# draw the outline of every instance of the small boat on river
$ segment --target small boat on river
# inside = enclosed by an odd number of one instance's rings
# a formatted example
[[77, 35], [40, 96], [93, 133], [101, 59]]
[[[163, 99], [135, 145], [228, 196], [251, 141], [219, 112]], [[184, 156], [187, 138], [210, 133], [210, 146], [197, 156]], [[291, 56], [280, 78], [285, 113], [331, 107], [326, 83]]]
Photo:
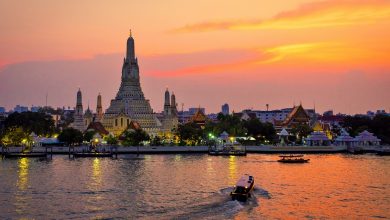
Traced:
[[244, 201], [245, 202], [250, 196], [251, 198], [251, 193], [254, 187], [254, 177], [250, 175], [246, 174], [240, 178], [234, 187], [233, 191], [230, 194], [232, 198], [232, 200]]
[[114, 154], [107, 152], [109, 153], [97, 152], [86, 152], [82, 153], [74, 153], [73, 156], [76, 157], [112, 157], [113, 155]]
[[7, 152], [2, 155], [6, 158], [36, 158], [47, 157], [48, 154], [47, 153], [31, 152], [27, 152], [13, 153]]
[[209, 155], [216, 156], [245, 156], [247, 155], [245, 146], [243, 146], [237, 142], [233, 142], [235, 143], [222, 143], [224, 144], [214, 146], [209, 148]]
[[306, 159], [302, 156], [304, 155], [282, 155], [278, 157], [282, 158], [278, 160], [278, 162], [285, 163], [305, 163], [309, 162], [310, 159]]

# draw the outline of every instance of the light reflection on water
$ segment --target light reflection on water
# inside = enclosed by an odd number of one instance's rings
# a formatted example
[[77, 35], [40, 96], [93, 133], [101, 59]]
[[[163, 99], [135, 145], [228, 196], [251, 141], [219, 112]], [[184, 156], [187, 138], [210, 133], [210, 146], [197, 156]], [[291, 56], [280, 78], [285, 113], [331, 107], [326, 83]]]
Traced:
[[14, 196], [15, 196], [15, 202], [14, 204], [15, 208], [15, 212], [20, 215], [25, 215], [23, 214], [29, 210], [27, 210], [28, 202], [28, 194], [24, 193], [27, 188], [28, 184], [29, 167], [30, 159], [28, 158], [21, 158], [17, 160], [18, 166], [18, 170], [17, 189]]
[[[122, 156], [118, 159], [102, 158], [83, 158], [71, 160], [64, 156], [54, 156], [52, 160], [44, 161], [36, 159], [0, 160], [0, 219], [9, 218], [32, 218], [39, 219], [62, 218], [80, 218], [84, 219], [95, 218], [185, 218], [208, 219], [285, 218], [390, 218], [390, 192], [389, 157], [380, 157], [373, 155], [309, 155], [311, 162], [307, 164], [281, 164], [276, 162], [278, 155], [249, 155], [245, 157], [219, 157], [194, 154], [196, 155], [142, 155], [138, 157], [130, 155]], [[231, 188], [240, 176], [248, 172], [255, 177], [256, 189], [253, 199], [245, 204], [230, 200], [229, 195]]]

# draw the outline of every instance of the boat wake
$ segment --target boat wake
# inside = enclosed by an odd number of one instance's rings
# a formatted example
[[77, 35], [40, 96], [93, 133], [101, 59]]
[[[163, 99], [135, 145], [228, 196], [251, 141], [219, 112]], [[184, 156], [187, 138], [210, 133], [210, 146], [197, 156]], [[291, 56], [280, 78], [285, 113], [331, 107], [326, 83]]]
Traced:
[[[254, 200], [253, 198], [263, 198], [267, 199], [271, 199], [271, 196], [269, 192], [264, 189], [260, 188], [262, 187], [255, 186], [251, 194], [252, 196], [253, 197], [252, 199], [248, 200], [248, 201], [252, 200], [250, 201]], [[220, 194], [226, 195], [230, 195], [230, 193], [233, 189], [233, 187], [228, 187], [220, 190]]]

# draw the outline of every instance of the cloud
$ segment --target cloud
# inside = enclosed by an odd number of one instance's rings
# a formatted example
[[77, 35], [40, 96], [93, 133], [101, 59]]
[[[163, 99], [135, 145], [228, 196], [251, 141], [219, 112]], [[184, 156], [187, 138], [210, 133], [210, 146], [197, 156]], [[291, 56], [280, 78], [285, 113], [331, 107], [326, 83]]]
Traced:
[[345, 0], [341, 1], [335, 0], [329, 0], [320, 2], [305, 4], [293, 10], [280, 13], [271, 18], [262, 20], [242, 20], [218, 22], [208, 22], [189, 25], [175, 29], [171, 32], [177, 33], [200, 32], [223, 30], [247, 30], [270, 29], [297, 29], [310, 28], [329, 27], [373, 23], [390, 17], [390, 1], [386, 0]]

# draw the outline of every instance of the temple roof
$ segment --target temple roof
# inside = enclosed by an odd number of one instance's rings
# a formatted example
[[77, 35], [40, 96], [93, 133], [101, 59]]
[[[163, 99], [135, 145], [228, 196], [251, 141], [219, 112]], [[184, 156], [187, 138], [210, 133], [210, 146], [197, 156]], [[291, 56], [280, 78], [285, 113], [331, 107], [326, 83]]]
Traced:
[[334, 140], [339, 142], [342, 141], [352, 141], [355, 139], [351, 137], [347, 131], [344, 130], [346, 129], [342, 129], [341, 132], [341, 134]]
[[313, 131], [306, 139], [308, 141], [329, 141], [329, 139], [324, 132], [317, 131]]
[[91, 122], [88, 127], [87, 130], [94, 130], [99, 133], [99, 134], [103, 136], [104, 135], [108, 135], [109, 133], [100, 122]]
[[279, 136], [289, 136], [289, 134], [285, 128], [283, 128], [281, 132], [280, 131]]
[[206, 117], [204, 113], [200, 110], [200, 109], [199, 107], [195, 114], [191, 117], [191, 121], [197, 123], [197, 122], [204, 123], [206, 121]]
[[362, 132], [357, 136], [356, 136], [354, 140], [357, 141], [370, 141], [377, 142], [375, 141], [380, 141], [382, 140], [378, 138], [371, 133], [366, 130]]
[[283, 122], [282, 125], [288, 125], [292, 122], [299, 123], [307, 123], [310, 119], [310, 118], [308, 114], [300, 104], [299, 106], [295, 106]]

